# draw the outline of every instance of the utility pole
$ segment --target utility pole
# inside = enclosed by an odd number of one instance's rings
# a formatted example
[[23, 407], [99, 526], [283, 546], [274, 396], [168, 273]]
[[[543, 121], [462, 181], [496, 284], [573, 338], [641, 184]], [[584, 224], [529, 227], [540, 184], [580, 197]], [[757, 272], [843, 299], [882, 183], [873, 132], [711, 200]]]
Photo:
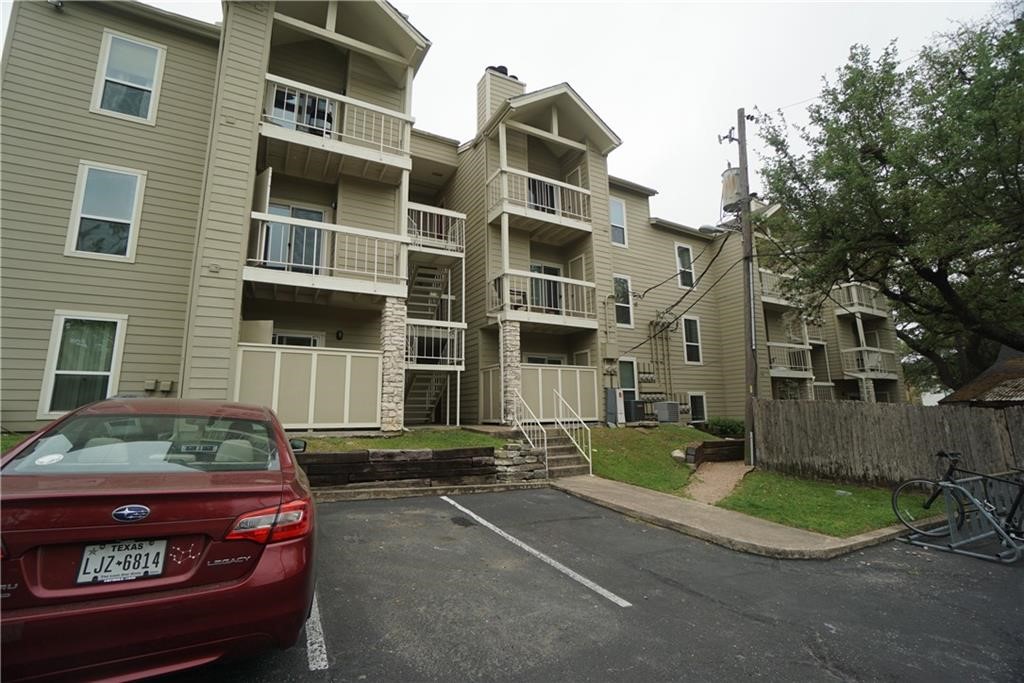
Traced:
[[746, 132], [746, 118], [744, 108], [739, 108], [737, 114], [737, 130], [739, 153], [739, 177], [740, 215], [743, 257], [745, 269], [744, 289], [745, 307], [744, 333], [745, 347], [745, 395], [746, 463], [751, 466], [756, 465], [754, 415], [754, 399], [757, 394], [757, 352], [755, 330], [755, 312], [753, 288], [753, 240], [751, 220], [751, 206], [749, 185]]

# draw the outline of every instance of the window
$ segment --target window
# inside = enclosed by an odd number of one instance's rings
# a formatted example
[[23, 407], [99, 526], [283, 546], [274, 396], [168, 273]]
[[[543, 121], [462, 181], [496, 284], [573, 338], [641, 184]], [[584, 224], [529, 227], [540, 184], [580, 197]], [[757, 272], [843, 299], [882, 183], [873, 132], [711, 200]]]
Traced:
[[679, 287], [684, 288], [690, 288], [694, 286], [694, 274], [692, 260], [692, 251], [688, 246], [677, 243], [675, 244], [676, 251], [678, 278]]
[[309, 347], [323, 347], [325, 344], [325, 334], [316, 332], [307, 332], [284, 330], [274, 330], [272, 335], [271, 344], [282, 345]]
[[104, 259], [134, 262], [146, 172], [82, 161], [79, 166], [76, 190], [65, 250], [66, 255], [85, 256]]
[[590, 350], [582, 350], [574, 353], [573, 357], [573, 361], [574, 365], [579, 366], [590, 367]]
[[684, 316], [682, 326], [684, 347], [685, 363], [690, 364], [702, 364], [702, 352], [700, 338], [700, 326], [698, 318]]
[[[323, 238], [322, 230], [316, 228], [299, 226], [288, 223], [268, 223], [264, 226], [264, 267], [302, 273], [319, 274], [324, 259]], [[269, 213], [274, 215], [317, 222], [325, 222], [325, 211], [313, 208], [305, 208], [272, 202], [269, 206]]]
[[561, 355], [547, 354], [524, 354], [525, 362], [529, 364], [565, 365], [565, 357]]
[[613, 275], [613, 285], [615, 301], [615, 310], [616, 322], [618, 326], [633, 328], [632, 308], [630, 288], [630, 280], [627, 276]]
[[43, 384], [37, 417], [41, 419], [56, 417], [80, 406], [114, 395], [117, 390], [127, 316], [116, 314], [97, 314], [56, 311], [53, 323]]
[[625, 206], [622, 200], [613, 197], [609, 199], [609, 209], [611, 228], [611, 242], [616, 245], [624, 247], [628, 245]]
[[90, 111], [154, 125], [155, 121], [165, 52], [163, 46], [127, 36], [114, 33], [108, 30], [104, 32]]
[[707, 421], [707, 412], [705, 392], [688, 392], [688, 399], [690, 410], [690, 423], [702, 423]]
[[[531, 309], [537, 312], [560, 315], [564, 314], [562, 297], [563, 283], [558, 281], [538, 278], [531, 278]], [[532, 262], [530, 266], [530, 272], [539, 274], [552, 276], [561, 278], [562, 274], [561, 265], [538, 262]]]

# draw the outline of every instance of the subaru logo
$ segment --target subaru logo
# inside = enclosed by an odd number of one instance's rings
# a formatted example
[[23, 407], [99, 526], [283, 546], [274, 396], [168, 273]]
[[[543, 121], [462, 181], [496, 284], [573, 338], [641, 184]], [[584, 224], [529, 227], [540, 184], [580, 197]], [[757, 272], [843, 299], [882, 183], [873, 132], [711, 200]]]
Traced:
[[126, 505], [116, 508], [112, 513], [112, 518], [120, 522], [132, 522], [139, 521], [146, 518], [150, 513], [150, 508], [143, 505]]

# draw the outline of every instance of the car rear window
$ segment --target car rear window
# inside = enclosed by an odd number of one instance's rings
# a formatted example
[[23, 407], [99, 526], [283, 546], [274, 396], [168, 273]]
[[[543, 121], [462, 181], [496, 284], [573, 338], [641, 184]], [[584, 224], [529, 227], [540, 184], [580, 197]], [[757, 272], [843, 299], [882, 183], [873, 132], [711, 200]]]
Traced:
[[126, 473], [220, 471], [255, 471], [280, 470], [280, 464], [273, 432], [268, 424], [260, 421], [205, 416], [125, 415], [92, 415], [72, 418], [58, 425], [17, 456], [3, 468], [3, 474]]

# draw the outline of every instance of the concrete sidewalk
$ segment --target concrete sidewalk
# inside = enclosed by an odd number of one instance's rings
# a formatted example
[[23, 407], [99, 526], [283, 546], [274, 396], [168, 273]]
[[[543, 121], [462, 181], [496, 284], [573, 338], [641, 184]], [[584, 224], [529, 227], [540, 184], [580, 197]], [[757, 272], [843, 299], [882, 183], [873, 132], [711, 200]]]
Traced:
[[731, 549], [775, 558], [798, 559], [828, 559], [893, 539], [907, 531], [901, 526], [889, 527], [842, 539], [782, 525], [710, 505], [594, 476], [585, 475], [551, 480], [553, 487], [580, 498], [655, 525], [672, 529]]

